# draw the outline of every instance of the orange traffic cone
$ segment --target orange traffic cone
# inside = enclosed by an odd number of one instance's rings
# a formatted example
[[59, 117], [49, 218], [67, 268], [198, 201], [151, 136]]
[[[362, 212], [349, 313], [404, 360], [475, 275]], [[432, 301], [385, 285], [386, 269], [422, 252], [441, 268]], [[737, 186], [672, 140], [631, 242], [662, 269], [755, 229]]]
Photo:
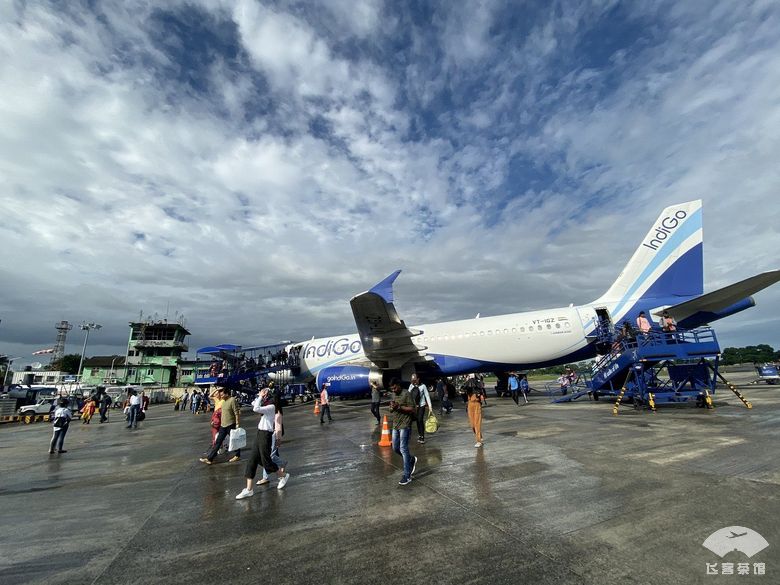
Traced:
[[315, 399], [315, 405], [314, 414], [316, 415], [320, 414], [319, 400], [317, 399]]
[[381, 436], [378, 446], [387, 447], [392, 446], [391, 438], [391, 434], [388, 423], [387, 415], [384, 415]]

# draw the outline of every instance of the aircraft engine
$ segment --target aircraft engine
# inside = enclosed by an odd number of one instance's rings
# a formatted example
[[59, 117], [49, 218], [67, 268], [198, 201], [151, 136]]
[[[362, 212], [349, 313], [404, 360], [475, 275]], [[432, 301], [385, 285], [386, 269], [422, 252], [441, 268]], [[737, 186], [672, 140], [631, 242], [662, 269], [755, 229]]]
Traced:
[[377, 370], [360, 366], [334, 366], [320, 370], [317, 375], [316, 382], [318, 389], [322, 390], [322, 385], [326, 382], [330, 384], [328, 391], [330, 396], [351, 397], [356, 397], [370, 393], [370, 382], [375, 381], [382, 387], [382, 374]]

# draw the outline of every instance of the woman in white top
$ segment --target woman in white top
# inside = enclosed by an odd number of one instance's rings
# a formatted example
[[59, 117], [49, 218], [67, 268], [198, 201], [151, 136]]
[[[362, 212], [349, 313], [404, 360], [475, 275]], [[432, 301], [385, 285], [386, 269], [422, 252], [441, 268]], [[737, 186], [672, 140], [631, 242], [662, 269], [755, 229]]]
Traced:
[[252, 404], [253, 411], [261, 414], [256, 437], [245, 472], [246, 486], [236, 497], [237, 501], [254, 495], [253, 484], [259, 464], [269, 473], [276, 473], [279, 478], [277, 489], [283, 489], [290, 476], [274, 462], [271, 456], [273, 434], [275, 429], [275, 418], [276, 408], [270, 400], [270, 388], [264, 388]]
[[415, 403], [417, 428], [418, 432], [418, 443], [425, 444], [425, 431], [426, 407], [429, 413], [432, 412], [432, 405], [430, 396], [426, 385], [420, 382], [420, 380], [416, 373], [411, 376], [411, 383], [409, 387], [409, 391]]
[[53, 454], [56, 448], [58, 453], [66, 453], [67, 451], [63, 449], [65, 436], [72, 416], [70, 409], [68, 407], [69, 401], [64, 398], [60, 398], [54, 411], [51, 418], [53, 425], [53, 435], [50, 444], [49, 454]]
[[[279, 467], [281, 472], [284, 473], [287, 462], [280, 457], [278, 449], [284, 432], [283, 427], [283, 411], [280, 396], [276, 395], [272, 401], [276, 410], [274, 417], [274, 431], [272, 435], [271, 452], [271, 458], [275, 464]], [[262, 471], [262, 479], [258, 481], [256, 485], [262, 485], [270, 483], [269, 474], [263, 466]]]

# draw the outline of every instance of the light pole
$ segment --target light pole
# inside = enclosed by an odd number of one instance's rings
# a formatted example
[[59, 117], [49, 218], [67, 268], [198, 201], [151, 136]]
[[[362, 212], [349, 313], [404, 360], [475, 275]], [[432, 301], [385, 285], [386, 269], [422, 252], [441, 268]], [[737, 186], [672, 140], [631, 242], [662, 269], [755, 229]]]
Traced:
[[108, 378], [109, 378], [109, 383], [111, 383], [111, 379], [115, 379], [114, 369], [114, 365], [116, 360], [120, 356], [114, 356], [111, 363], [111, 367]]
[[9, 358], [6, 356], [2, 356], [6, 362], [6, 370], [4, 374], [2, 388], [3, 389], [5, 388], [8, 374], [11, 369], [12, 364], [16, 359], [20, 359], [20, 356]]
[[88, 340], [89, 334], [92, 329], [99, 330], [102, 326], [95, 323], [91, 322], [89, 323], [83, 323], [80, 325], [80, 329], [86, 332], [79, 365], [78, 374], [78, 382], [80, 386], [82, 382], [82, 370], [85, 353]]

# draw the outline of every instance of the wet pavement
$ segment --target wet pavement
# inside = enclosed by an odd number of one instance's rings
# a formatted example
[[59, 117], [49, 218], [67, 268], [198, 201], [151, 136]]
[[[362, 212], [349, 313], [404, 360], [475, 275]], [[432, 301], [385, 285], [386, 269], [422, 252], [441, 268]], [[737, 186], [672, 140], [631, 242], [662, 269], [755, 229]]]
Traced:
[[[364, 401], [335, 402], [333, 424], [320, 425], [309, 404], [286, 409], [283, 453], [292, 476], [284, 491], [272, 485], [256, 488], [254, 497], [240, 501], [233, 499], [243, 486], [244, 461], [206, 466], [196, 461], [210, 441], [209, 417], [177, 413], [169, 406], [154, 406], [138, 430], [127, 430], [116, 412], [108, 425], [73, 423], [66, 439], [67, 454], [47, 455], [50, 424], [0, 426], [0, 584], [30, 583], [308, 583], [649, 583], [780, 582], [780, 387], [752, 386], [742, 389], [755, 408], [747, 411], [732, 394], [719, 391], [714, 412], [688, 407], [661, 408], [654, 414], [625, 407], [616, 418], [602, 401], [550, 406], [545, 396], [534, 396], [530, 406], [517, 407], [508, 399], [491, 398], [484, 412], [485, 447], [477, 450], [461, 403], [423, 447], [412, 438], [411, 449], [420, 459], [413, 483], [398, 487], [400, 458], [375, 445], [380, 435]], [[748, 527], [760, 533], [771, 545], [749, 559], [737, 551], [721, 559], [700, 545], [713, 531], [732, 525]], [[766, 575], [707, 575], [707, 563], [764, 563]], [[244, 412], [243, 427], [254, 429], [257, 417]]]

